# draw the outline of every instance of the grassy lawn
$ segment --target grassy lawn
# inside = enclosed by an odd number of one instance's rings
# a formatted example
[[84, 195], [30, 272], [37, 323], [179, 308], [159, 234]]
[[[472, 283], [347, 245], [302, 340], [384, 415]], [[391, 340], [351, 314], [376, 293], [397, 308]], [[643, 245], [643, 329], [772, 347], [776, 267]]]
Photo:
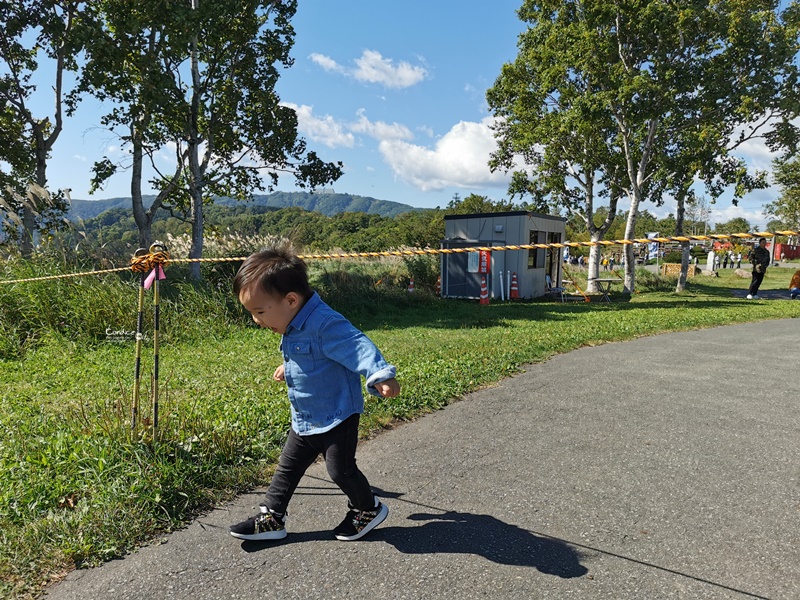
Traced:
[[[180, 322], [167, 316], [161, 351], [161, 408], [158, 440], [145, 427], [134, 435], [128, 425], [133, 372], [133, 341], [88, 343], [58, 334], [43, 337], [25, 353], [0, 362], [0, 597], [38, 597], [44, 584], [75, 567], [90, 566], [123, 554], [158, 534], [181, 526], [202, 510], [245, 489], [266, 483], [290, 421], [284, 387], [270, 379], [281, 359], [276, 335], [254, 328], [245, 317], [218, 327], [178, 303], [163, 309], [183, 310]], [[411, 419], [444, 406], [460, 396], [519, 371], [520, 367], [576, 348], [660, 333], [768, 319], [800, 317], [800, 301], [759, 301], [734, 299], [730, 289], [745, 289], [750, 281], [736, 277], [731, 269], [717, 278], [695, 278], [684, 295], [671, 293], [672, 284], [652, 280], [631, 298], [615, 296], [612, 304], [537, 302], [493, 303], [490, 307], [462, 301], [421, 301], [402, 306], [387, 304], [353, 312], [325, 297], [367, 332], [397, 369], [403, 390], [398, 399], [368, 399], [362, 435], [372, 435], [393, 421]], [[794, 269], [770, 268], [761, 289], [786, 290]], [[145, 347], [142, 372], [150, 373], [150, 349]], [[194, 332], [189, 335], [172, 334], [170, 328]]]

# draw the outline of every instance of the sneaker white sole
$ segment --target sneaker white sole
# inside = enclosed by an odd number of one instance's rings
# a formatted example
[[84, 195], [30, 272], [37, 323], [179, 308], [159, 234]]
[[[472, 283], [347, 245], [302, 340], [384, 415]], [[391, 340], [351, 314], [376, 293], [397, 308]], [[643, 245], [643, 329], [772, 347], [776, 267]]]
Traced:
[[352, 536], [346, 536], [338, 534], [335, 535], [336, 539], [343, 541], [354, 541], [360, 539], [385, 520], [388, 515], [389, 510], [385, 504], [381, 503], [381, 508], [375, 518], [369, 523], [358, 533]]
[[285, 530], [264, 532], [256, 534], [242, 534], [233, 532], [229, 532], [233, 537], [244, 540], [253, 541], [279, 540], [287, 537], [287, 531]]

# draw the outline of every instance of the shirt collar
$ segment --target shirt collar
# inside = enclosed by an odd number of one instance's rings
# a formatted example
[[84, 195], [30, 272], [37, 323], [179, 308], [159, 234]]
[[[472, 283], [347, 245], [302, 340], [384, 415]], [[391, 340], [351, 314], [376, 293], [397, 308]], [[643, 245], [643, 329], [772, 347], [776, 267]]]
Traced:
[[287, 328], [287, 333], [293, 329], [302, 330], [303, 326], [310, 315], [316, 308], [321, 303], [321, 299], [317, 292], [313, 292], [304, 305], [292, 320]]

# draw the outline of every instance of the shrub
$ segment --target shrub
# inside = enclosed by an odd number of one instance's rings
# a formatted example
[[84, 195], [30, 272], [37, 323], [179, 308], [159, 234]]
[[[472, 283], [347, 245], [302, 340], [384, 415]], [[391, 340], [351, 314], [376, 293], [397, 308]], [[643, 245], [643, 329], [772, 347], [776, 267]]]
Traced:
[[419, 286], [425, 287], [429, 290], [434, 290], [440, 271], [440, 256], [436, 255], [419, 255], [410, 257], [404, 257], [403, 261], [409, 273], [409, 277], [413, 277], [415, 281], [415, 286], [418, 290]]
[[[137, 275], [129, 272], [114, 273], [0, 285], [0, 359], [20, 357], [28, 347], [36, 345], [44, 337], [55, 335], [71, 341], [89, 345], [108, 341], [108, 331], [124, 332], [128, 338], [136, 329], [138, 309], [139, 280]], [[168, 280], [161, 282], [162, 319], [160, 328], [164, 335], [173, 339], [191, 339], [201, 331], [205, 335], [221, 331], [232, 321], [241, 319], [241, 311], [228, 289], [218, 289], [205, 284], [187, 283], [188, 267], [177, 265], [168, 269]], [[23, 279], [64, 272], [63, 265], [45, 257], [37, 257], [28, 261], [8, 261], [0, 277], [6, 280]], [[153, 293], [145, 292], [145, 327], [152, 328]], [[68, 271], [77, 272], [79, 265]]]
[[635, 274], [635, 287], [637, 292], [665, 292], [674, 291], [677, 281], [677, 276], [671, 276], [663, 277], [644, 268], [637, 268]]

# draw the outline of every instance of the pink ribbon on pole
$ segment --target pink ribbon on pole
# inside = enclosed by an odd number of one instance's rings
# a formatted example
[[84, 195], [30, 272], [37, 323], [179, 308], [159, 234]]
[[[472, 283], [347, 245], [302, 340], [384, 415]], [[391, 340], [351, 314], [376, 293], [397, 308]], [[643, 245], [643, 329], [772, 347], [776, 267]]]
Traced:
[[166, 276], [160, 264], [159, 264], [150, 272], [145, 281], [144, 285], [145, 289], [149, 289], [152, 285], [157, 276], [158, 280], [162, 280], [166, 279]]

